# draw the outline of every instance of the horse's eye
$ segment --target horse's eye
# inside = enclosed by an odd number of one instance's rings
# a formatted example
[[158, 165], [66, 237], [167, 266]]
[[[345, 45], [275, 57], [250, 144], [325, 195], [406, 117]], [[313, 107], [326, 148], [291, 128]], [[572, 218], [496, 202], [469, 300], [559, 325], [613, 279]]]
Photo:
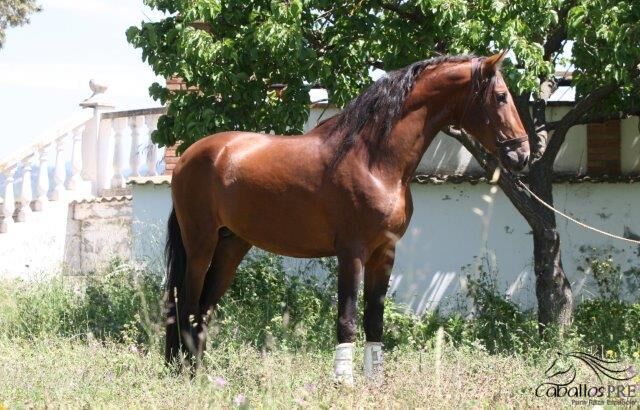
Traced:
[[500, 103], [506, 103], [507, 99], [507, 97], [506, 93], [500, 93], [498, 94], [497, 94], [496, 98], [499, 104]]

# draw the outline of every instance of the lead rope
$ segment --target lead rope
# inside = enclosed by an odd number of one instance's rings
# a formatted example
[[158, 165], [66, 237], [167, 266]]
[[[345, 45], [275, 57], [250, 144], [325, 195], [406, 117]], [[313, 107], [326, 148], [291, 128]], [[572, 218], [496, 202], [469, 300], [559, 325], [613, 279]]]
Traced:
[[529, 194], [543, 205], [554, 212], [572, 222], [582, 227], [596, 232], [612, 238], [640, 245], [640, 240], [636, 240], [616, 235], [599, 229], [591, 226], [579, 221], [564, 213], [556, 209], [552, 206], [547, 203], [530, 190], [525, 184], [518, 180], [519, 185], [526, 190]]

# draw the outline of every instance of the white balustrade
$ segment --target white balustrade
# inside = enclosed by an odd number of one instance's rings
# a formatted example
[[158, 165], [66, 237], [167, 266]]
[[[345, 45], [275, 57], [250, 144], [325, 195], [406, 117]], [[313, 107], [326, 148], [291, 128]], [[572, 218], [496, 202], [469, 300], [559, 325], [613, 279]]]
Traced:
[[54, 186], [50, 196], [50, 201], [56, 201], [61, 200], [64, 196], [64, 183], [66, 175], [66, 162], [64, 157], [64, 153], [65, 137], [68, 137], [68, 135], [64, 135], [56, 139], [56, 156], [54, 172]]
[[33, 203], [33, 210], [37, 212], [44, 210], [48, 201], [47, 195], [49, 187], [48, 158], [48, 150], [49, 146], [40, 147], [39, 154], [39, 162], [36, 192], [36, 198]]
[[131, 141], [130, 160], [131, 176], [136, 177], [140, 176], [140, 141], [139, 143], [140, 135], [140, 131], [143, 126], [144, 116], [134, 116], [129, 118], [129, 124], [131, 131]]
[[147, 152], [147, 176], [158, 176], [157, 165], [158, 149], [157, 145], [152, 142], [151, 137], [152, 133], [157, 129], [157, 124], [159, 115], [152, 114], [145, 116], [145, 121], [148, 129], [149, 141]]
[[32, 165], [33, 155], [30, 155], [22, 161], [22, 183], [19, 200], [20, 205], [18, 213], [16, 218], [16, 222], [25, 222], [31, 213], [31, 203], [33, 199], [32, 180]]
[[67, 190], [77, 190], [79, 187], [82, 181], [81, 173], [83, 164], [82, 153], [82, 142], [85, 126], [82, 125], [73, 130], [72, 150], [71, 157], [71, 174], [67, 182]]
[[[159, 174], [159, 149], [151, 140], [151, 134], [156, 130], [159, 116], [164, 112], [164, 108], [156, 108], [116, 112], [108, 111], [109, 107], [89, 104], [85, 108], [93, 108], [93, 117], [86, 111], [66, 121], [62, 127], [51, 129], [31, 147], [0, 165], [6, 183], [0, 192], [4, 194], [0, 199], [0, 233], [7, 232], [11, 223], [26, 221], [32, 211], [39, 212], [46, 210], [49, 201], [72, 200], [85, 191], [90, 181], [93, 195], [113, 195], [109, 188], [122, 189], [126, 187], [126, 178], [140, 176], [146, 163], [145, 175], [154, 176]], [[15, 175], [22, 175], [22, 185], [16, 199], [14, 192]], [[51, 178], [49, 172], [50, 161], [55, 161]], [[34, 180], [36, 186], [32, 186], [32, 172], [36, 172]], [[67, 191], [78, 192], [69, 196]], [[146, 158], [142, 159], [146, 149]], [[67, 167], [70, 172], [67, 179]]]
[[114, 136], [114, 147], [113, 170], [113, 176], [111, 180], [111, 188], [123, 188], [125, 185], [125, 179], [123, 173], [123, 163], [124, 161], [123, 156], [122, 139], [123, 131], [127, 123], [127, 118], [117, 118], [113, 120]]
[[13, 215], [15, 210], [14, 183], [14, 175], [18, 165], [13, 165], [5, 169], [3, 173], [5, 177], [5, 184], [2, 205], [0, 208], [0, 233], [6, 233], [14, 222]]
[[[142, 175], [142, 153], [146, 148], [146, 175], [153, 176], [158, 175], [159, 150], [157, 146], [151, 143], [151, 133], [156, 130], [159, 117], [165, 108], [154, 108], [150, 109], [101, 113], [97, 149], [97, 156], [98, 160], [96, 185], [98, 195], [112, 195], [117, 193], [111, 189], [121, 189], [126, 187], [126, 178], [130, 176], [135, 177]], [[129, 162], [125, 159], [128, 154]]]

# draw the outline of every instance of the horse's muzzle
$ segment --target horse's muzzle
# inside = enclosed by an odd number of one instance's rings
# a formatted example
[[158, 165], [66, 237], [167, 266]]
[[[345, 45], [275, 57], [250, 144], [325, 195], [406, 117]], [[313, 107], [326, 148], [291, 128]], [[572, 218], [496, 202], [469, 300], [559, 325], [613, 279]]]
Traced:
[[504, 165], [511, 170], [518, 172], [524, 169], [528, 163], [529, 159], [529, 153], [524, 150], [520, 149], [515, 149], [505, 148], [501, 150], [501, 159]]

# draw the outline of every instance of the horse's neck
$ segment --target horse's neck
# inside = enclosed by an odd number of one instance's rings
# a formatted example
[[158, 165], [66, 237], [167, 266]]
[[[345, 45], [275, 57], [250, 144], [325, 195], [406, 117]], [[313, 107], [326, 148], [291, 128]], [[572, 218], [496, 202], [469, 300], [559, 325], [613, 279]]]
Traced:
[[372, 161], [372, 172], [376, 169], [380, 170], [388, 177], [395, 180], [399, 180], [403, 183], [408, 184], [412, 178], [424, 154], [439, 131], [452, 120], [451, 104], [436, 96], [425, 103], [406, 113], [402, 117], [394, 126], [383, 149], [379, 151]]

